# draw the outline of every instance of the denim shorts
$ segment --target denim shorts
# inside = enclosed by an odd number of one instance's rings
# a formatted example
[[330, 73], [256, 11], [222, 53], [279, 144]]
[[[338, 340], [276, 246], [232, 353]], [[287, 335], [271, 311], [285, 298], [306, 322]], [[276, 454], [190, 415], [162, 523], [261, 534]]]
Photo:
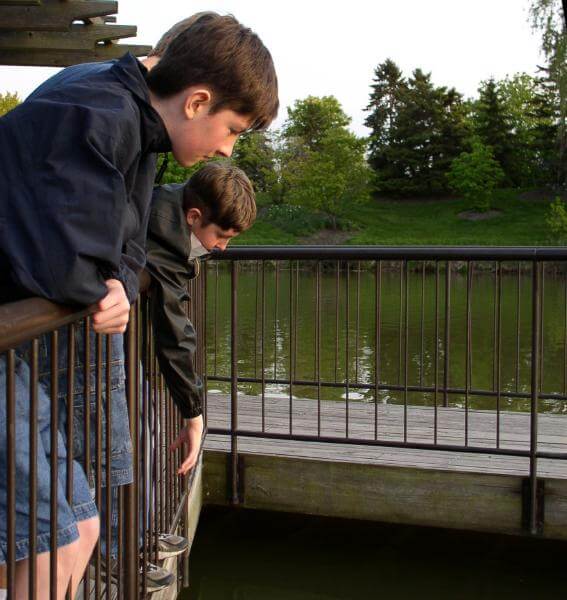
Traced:
[[[110, 336], [110, 389], [108, 395], [106, 389], [107, 381], [106, 336], [101, 336], [101, 347], [100, 404], [97, 399], [96, 348], [96, 335], [91, 329], [90, 334], [89, 386], [90, 391], [88, 408], [85, 402], [85, 379], [84, 322], [80, 321], [75, 328], [75, 362], [73, 404], [73, 458], [84, 466], [85, 450], [85, 417], [88, 411], [90, 430], [90, 467], [87, 474], [91, 488], [95, 485], [94, 474], [96, 470], [96, 437], [97, 419], [100, 419], [101, 434], [101, 486], [106, 485], [106, 454], [107, 444], [106, 440], [107, 396], [110, 396], [110, 473], [111, 485], [124, 485], [133, 482], [132, 450], [125, 384], [125, 376], [123, 336], [119, 334]], [[59, 421], [61, 432], [66, 431], [67, 411], [66, 405], [67, 393], [67, 368], [68, 346], [66, 337], [62, 331], [59, 336], [58, 349], [59, 375], [58, 388], [61, 408]], [[50, 362], [51, 348], [48, 334], [39, 338], [40, 367], [39, 380], [48, 389], [51, 377]]]
[[[29, 538], [30, 508], [30, 404], [29, 399], [30, 381], [29, 366], [19, 353], [16, 358], [15, 375], [15, 457], [16, 466], [15, 513], [16, 561], [29, 557]], [[69, 544], [78, 538], [77, 522], [97, 516], [97, 510], [91, 496], [85, 473], [77, 462], [73, 462], [73, 482], [72, 497], [69, 501], [65, 496], [66, 482], [66, 442], [58, 428], [57, 437], [57, 455], [58, 469], [57, 492], [57, 547]], [[50, 492], [51, 488], [50, 473], [51, 446], [50, 431], [50, 396], [41, 383], [38, 387], [37, 426], [37, 453], [36, 457], [37, 471], [36, 485], [37, 495], [37, 528], [36, 547], [38, 553], [48, 552], [50, 548], [51, 533], [50, 518]], [[3, 354], [0, 358], [0, 564], [7, 561], [7, 443], [6, 384], [7, 368], [6, 359]], [[63, 408], [64, 402], [59, 402], [59, 408]]]

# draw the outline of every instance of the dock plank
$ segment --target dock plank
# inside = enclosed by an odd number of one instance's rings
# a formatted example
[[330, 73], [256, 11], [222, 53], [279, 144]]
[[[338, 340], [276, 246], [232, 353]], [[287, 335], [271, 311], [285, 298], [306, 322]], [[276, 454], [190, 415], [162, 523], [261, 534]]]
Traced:
[[[491, 448], [496, 446], [498, 422], [500, 448], [528, 450], [530, 442], [530, 414], [502, 411], [497, 415], [496, 411], [423, 406], [406, 406], [350, 401], [348, 407], [348, 437], [354, 439], [375, 439], [375, 414], [379, 440], [404, 441], [404, 420], [406, 425], [406, 439], [411, 442], [433, 444], [436, 438], [438, 443], [465, 446], [465, 423], [468, 418], [468, 445]], [[411, 467], [442, 470], [527, 476], [529, 471], [529, 460], [523, 457], [501, 456], [490, 454], [469, 454], [462, 452], [379, 447], [345, 444], [247, 438], [240, 438], [239, 447], [242, 452], [320, 460]], [[538, 419], [538, 450], [567, 453], [567, 414], [539, 414]], [[293, 397], [291, 413], [292, 433], [304, 435], [317, 435], [318, 426], [317, 400]], [[346, 401], [331, 401], [321, 400], [320, 435], [339, 437], [346, 437]], [[265, 395], [264, 416], [265, 432], [289, 433], [290, 417], [290, 403], [288, 398]], [[258, 396], [239, 394], [238, 405], [238, 425], [240, 429], [262, 431], [262, 399]], [[209, 393], [207, 400], [207, 423], [209, 428], [230, 428], [230, 398], [227, 394]], [[538, 476], [567, 480], [567, 460], [539, 459], [538, 464]], [[226, 436], [208, 435], [205, 449], [228, 451], [230, 443]]]

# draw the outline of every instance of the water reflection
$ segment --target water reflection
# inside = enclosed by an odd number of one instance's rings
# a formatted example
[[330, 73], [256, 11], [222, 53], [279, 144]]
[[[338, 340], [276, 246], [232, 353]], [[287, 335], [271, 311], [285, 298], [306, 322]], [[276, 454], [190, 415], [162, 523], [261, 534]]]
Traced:
[[[481, 409], [496, 409], [497, 398], [474, 395], [475, 389], [530, 394], [531, 359], [531, 273], [512, 264], [501, 275], [475, 267], [470, 276], [465, 272], [452, 272], [449, 288], [445, 284], [445, 272], [410, 268], [407, 277], [402, 268], [383, 268], [378, 274], [374, 263], [351, 266], [347, 277], [344, 264], [338, 272], [334, 266], [323, 270], [318, 284], [316, 269], [281, 263], [277, 269], [267, 263], [263, 291], [261, 269], [248, 265], [240, 269], [238, 296], [238, 360], [240, 377], [276, 379], [265, 386], [265, 394], [290, 397], [289, 380], [341, 384], [336, 387], [321, 387], [321, 399], [333, 400], [348, 399], [376, 402], [375, 385], [430, 387], [431, 391], [407, 392], [408, 404], [431, 405], [437, 403]], [[541, 320], [540, 390], [544, 395], [565, 394], [567, 378], [566, 361], [567, 348], [566, 287], [565, 277], [548, 266], [545, 278]], [[209, 268], [207, 330], [209, 375], [230, 376], [230, 276], [223, 263], [218, 269]], [[497, 401], [503, 410], [529, 411], [530, 399], [502, 397]], [[553, 398], [540, 400], [541, 411], [567, 413], [567, 402]], [[403, 390], [379, 390], [377, 402], [398, 403], [405, 401]], [[317, 385], [293, 385], [292, 396], [317, 399], [319, 393]], [[445, 385], [450, 388], [470, 390], [468, 401], [464, 393], [443, 394], [434, 390]], [[262, 386], [252, 383], [238, 386], [246, 393], [259, 394]], [[228, 392], [227, 384], [210, 381], [215, 388]]]

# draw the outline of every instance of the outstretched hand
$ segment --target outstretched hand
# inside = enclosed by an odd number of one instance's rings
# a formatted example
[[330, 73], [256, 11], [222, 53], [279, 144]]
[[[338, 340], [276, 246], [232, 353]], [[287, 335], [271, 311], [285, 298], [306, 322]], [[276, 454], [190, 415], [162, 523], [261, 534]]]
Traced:
[[172, 451], [182, 447], [186, 443], [188, 452], [183, 462], [177, 472], [180, 475], [185, 475], [196, 463], [198, 458], [203, 430], [203, 417], [200, 415], [188, 420], [186, 425], [181, 430], [177, 439], [172, 442], [169, 449]]

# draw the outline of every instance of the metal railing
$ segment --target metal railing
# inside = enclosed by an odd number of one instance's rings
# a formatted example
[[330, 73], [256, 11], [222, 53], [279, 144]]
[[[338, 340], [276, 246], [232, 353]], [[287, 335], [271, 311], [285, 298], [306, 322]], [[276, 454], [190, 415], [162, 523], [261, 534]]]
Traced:
[[[122, 393], [126, 393], [133, 462], [133, 483], [114, 487], [110, 466], [113, 440], [112, 415], [115, 389], [116, 343], [122, 343], [122, 336], [97, 335], [92, 331], [89, 311], [57, 306], [45, 300], [34, 298], [0, 306], [0, 360], [5, 360], [6, 388], [0, 393], [6, 398], [7, 446], [4, 451], [7, 470], [7, 494], [5, 511], [7, 516], [6, 574], [8, 600], [16, 598], [16, 534], [21, 539], [22, 531], [16, 532], [16, 495], [29, 494], [27, 542], [29, 546], [28, 598], [37, 598], [38, 516], [38, 418], [38, 396], [46, 393], [49, 401], [49, 436], [52, 447], [56, 447], [60, 434], [66, 439], [65, 480], [64, 486], [67, 502], [71, 501], [73, 486], [74, 437], [80, 430], [85, 441], [80, 461], [100, 513], [104, 514], [100, 537], [80, 587], [84, 598], [137, 598], [146, 596], [146, 564], [158, 561], [157, 536], [161, 532], [186, 534], [186, 509], [195, 469], [185, 477], [179, 477], [180, 451], [171, 452], [167, 449], [182, 427], [182, 420], [172, 401], [158, 367], [148, 313], [148, 300], [143, 294], [131, 309], [129, 325], [124, 337], [126, 386]], [[58, 479], [62, 466], [56, 452], [51, 452], [49, 465], [50, 493], [50, 598], [56, 598], [57, 565]], [[29, 404], [29, 439], [18, 439], [17, 424], [22, 415], [16, 413], [16, 393], [21, 393], [20, 366], [30, 375], [24, 380], [26, 400]], [[203, 331], [203, 287], [192, 281], [188, 313], [198, 332]], [[23, 490], [18, 478], [17, 456], [25, 443], [29, 457], [29, 489]], [[188, 558], [184, 556], [178, 566], [178, 587], [188, 586]], [[198, 373], [204, 368], [204, 354], [198, 350], [196, 357]], [[104, 493], [112, 488], [116, 493]]]
[[[567, 413], [567, 249], [561, 248], [308, 247], [239, 247], [217, 256], [207, 266], [208, 383], [223, 388], [229, 405], [215, 410], [210, 389], [206, 418], [208, 434], [230, 436], [232, 456], [232, 501], [238, 504], [238, 455], [240, 438], [282, 440], [454, 452], [507, 457], [522, 457], [527, 460], [526, 527], [533, 535], [542, 527], [541, 504], [538, 499], [538, 461], [545, 459], [567, 467], [567, 425], [559, 444], [537, 439], [542, 409], [555, 413]], [[503, 434], [511, 411], [524, 416], [517, 440]], [[427, 411], [415, 412], [416, 405], [428, 409], [428, 429], [419, 433], [413, 423]], [[446, 432], [448, 414], [459, 416], [458, 431]], [[480, 437], [476, 422], [481, 412], [488, 428]], [[549, 364], [553, 372], [548, 383], [542, 380]], [[246, 417], [246, 407], [255, 404], [257, 412]]]

